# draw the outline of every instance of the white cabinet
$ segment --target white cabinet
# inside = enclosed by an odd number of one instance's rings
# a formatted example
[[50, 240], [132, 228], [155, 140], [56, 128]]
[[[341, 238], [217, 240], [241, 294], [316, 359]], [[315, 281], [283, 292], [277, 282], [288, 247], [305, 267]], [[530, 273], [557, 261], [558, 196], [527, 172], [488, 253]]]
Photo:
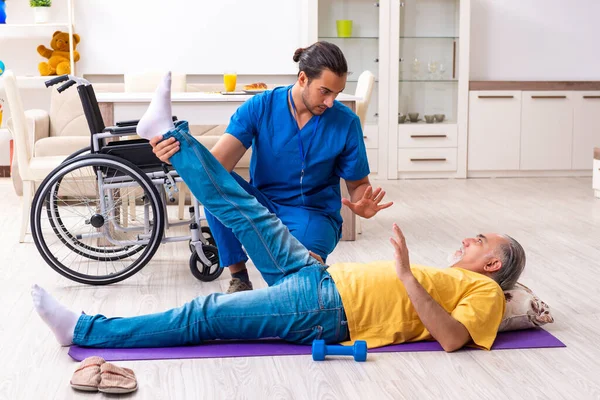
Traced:
[[520, 170], [571, 170], [572, 137], [573, 127], [573, 92], [561, 92], [545, 91], [533, 92], [523, 91], [522, 96]]
[[469, 95], [468, 160], [468, 177], [501, 176], [590, 176], [592, 171], [594, 148], [600, 146], [600, 91], [584, 90], [572, 90], [572, 84], [561, 84], [566, 90], [543, 90], [537, 91], [515, 90], [472, 90]]
[[[389, 58], [389, 16], [390, 0], [373, 1], [355, 0], [308, 0], [309, 17], [317, 20], [308, 25], [316, 27], [311, 41], [326, 41], [336, 44], [343, 52], [348, 63], [349, 72], [345, 89], [345, 93], [351, 94], [355, 93], [357, 85], [357, 79], [363, 71], [368, 70], [374, 74], [375, 78], [371, 99], [367, 112], [364, 133], [365, 143], [372, 173], [377, 173], [379, 178], [385, 178], [385, 171], [388, 118], [389, 113], [388, 100], [389, 85], [387, 81]], [[338, 21], [343, 21], [352, 25], [349, 32], [338, 30]]]
[[418, 173], [437, 172], [448, 172], [455, 171], [457, 167], [457, 152], [456, 148], [418, 148], [414, 149], [398, 149], [398, 169], [407, 173], [414, 172]]
[[[390, 78], [389, 153], [388, 178], [455, 178], [466, 177], [466, 152], [469, 68], [470, 0], [404, 0], [392, 1], [390, 17], [390, 57], [391, 61]], [[443, 115], [443, 121], [428, 123], [427, 118], [436, 115]], [[405, 118], [417, 113], [418, 117], [412, 122]]]
[[572, 169], [577, 170], [588, 170], [592, 168], [594, 147], [600, 147], [600, 92], [572, 92], [574, 106], [573, 127]]
[[520, 168], [521, 105], [521, 91], [471, 91], [469, 97], [468, 153], [468, 171], [516, 170]]
[[[325, 40], [337, 44], [346, 55], [350, 72], [345, 92], [352, 93], [356, 86], [355, 80], [363, 70], [370, 70], [377, 77], [366, 122], [377, 129], [365, 129], [365, 140], [371, 165], [376, 165], [379, 178], [387, 179], [427, 177], [466, 177], [466, 139], [469, 69], [470, 0], [375, 0], [370, 2], [362, 0], [308, 0], [309, 30], [314, 36], [314, 40]], [[352, 33], [344, 38], [336, 28], [340, 20], [352, 20]], [[419, 112], [419, 121], [400, 124], [397, 115]], [[425, 124], [424, 115], [444, 114], [444, 122]], [[432, 149], [437, 149], [432, 157], [447, 161], [409, 161], [430, 153]]]

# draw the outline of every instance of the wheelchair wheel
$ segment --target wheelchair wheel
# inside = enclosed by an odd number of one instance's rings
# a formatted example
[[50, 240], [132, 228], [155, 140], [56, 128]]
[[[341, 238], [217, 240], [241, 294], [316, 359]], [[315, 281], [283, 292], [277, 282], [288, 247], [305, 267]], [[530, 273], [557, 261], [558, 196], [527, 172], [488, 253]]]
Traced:
[[34, 198], [31, 213], [31, 228], [35, 244], [45, 261], [60, 274], [76, 282], [98, 285], [110, 284], [126, 279], [141, 269], [153, 256], [162, 240], [165, 219], [163, 207], [158, 192], [152, 182], [139, 168], [125, 160], [107, 155], [89, 154], [75, 157], [61, 164], [43, 181]]
[[60, 198], [59, 191], [62, 180], [55, 182], [51, 195], [47, 199], [48, 203], [46, 209], [48, 220], [57, 237], [69, 248], [75, 252], [79, 252], [83, 256], [97, 261], [100, 257], [106, 261], [114, 261], [129, 257], [142, 250], [145, 246], [140, 245], [136, 246], [109, 246], [93, 247], [79, 240], [69, 232], [62, 220], [60, 215], [62, 207], [59, 206], [59, 200]]
[[63, 163], [68, 161], [72, 159], [81, 155], [86, 155], [91, 153], [91, 147], [89, 146], [87, 146], [73, 153], [66, 158], [63, 162]]
[[221, 275], [223, 271], [219, 264], [219, 260], [218, 251], [216, 247], [208, 245], [203, 245], [203, 253], [210, 263], [208, 266], [203, 262], [195, 251], [191, 253], [189, 264], [191, 272], [197, 279], [204, 282], [208, 282], [216, 280]]
[[[60, 217], [60, 207], [58, 207], [58, 192], [60, 185], [60, 179], [55, 185], [53, 196], [49, 199], [51, 207], [47, 207], [47, 212], [50, 224], [61, 241], [68, 247], [75, 251], [79, 249], [90, 250], [92, 255], [95, 252], [112, 253], [114, 261], [116, 260], [127, 257], [143, 249], [143, 246], [127, 246], [128, 252], [123, 248], [119, 249], [115, 248], [107, 249], [102, 249], [91, 247], [79, 241], [69, 233]], [[77, 151], [68, 156], [63, 163], [82, 155], [90, 155], [90, 145]], [[86, 256], [87, 252], [82, 252], [82, 255]], [[93, 255], [89, 258], [96, 259]]]

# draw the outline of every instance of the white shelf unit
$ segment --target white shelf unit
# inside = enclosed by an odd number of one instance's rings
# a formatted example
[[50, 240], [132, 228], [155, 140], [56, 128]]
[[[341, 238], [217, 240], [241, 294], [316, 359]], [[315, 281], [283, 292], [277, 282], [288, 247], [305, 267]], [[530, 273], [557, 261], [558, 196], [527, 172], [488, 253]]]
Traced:
[[[326, 41], [336, 44], [343, 51], [348, 63], [349, 73], [345, 93], [354, 94], [356, 89], [358, 76], [367, 69], [375, 75], [375, 81], [363, 132], [372, 176], [381, 179], [386, 179], [387, 163], [387, 153], [386, 149], [389, 109], [386, 105], [390, 89], [388, 84], [389, 64], [389, 18], [390, 4], [389, 0], [381, 1], [347, 0], [308, 0], [309, 16], [313, 16], [317, 20], [311, 25], [316, 27], [308, 42]], [[352, 37], [338, 37], [335, 22], [340, 19], [348, 19], [353, 20]]]
[[[390, 70], [390, 83], [394, 89], [390, 94], [389, 102], [390, 112], [388, 145], [389, 159], [387, 175], [389, 179], [432, 178], [466, 178], [469, 66], [470, 0], [391, 0], [390, 58], [395, 61]], [[399, 116], [418, 112], [418, 122], [399, 122]], [[443, 122], [426, 123], [424, 116], [444, 114]]]
[[[50, 41], [54, 32], [59, 31], [68, 32], [69, 36], [70, 58], [71, 73], [76, 74], [74, 55], [74, 48], [73, 37], [75, 26], [73, 0], [67, 0], [62, 4], [63, 8], [57, 7], [67, 15], [62, 15], [55, 21], [37, 24], [31, 23], [28, 18], [22, 16], [27, 5], [13, 2], [9, 11], [13, 11], [18, 14], [21, 14], [21, 18], [12, 18], [10, 13], [6, 24], [0, 25], [0, 46], [5, 47], [11, 47], [10, 44], [16, 41], [28, 41], [35, 39], [49, 48]], [[15, 57], [23, 57], [14, 55], [10, 53], [1, 55], [8, 69], [12, 69], [19, 80], [19, 85], [23, 84], [27, 88], [38, 88], [48, 77], [33, 76], [31, 69], [24, 71], [20, 68], [13, 68], [12, 64], [19, 64], [16, 62], [9, 62], [9, 60], [15, 61]], [[36, 47], [32, 47], [31, 52], [36, 53]], [[10, 21], [14, 19], [18, 21], [14, 23]], [[45, 60], [40, 57], [38, 62]]]
[[10, 148], [9, 144], [12, 137], [9, 130], [5, 128], [0, 128], [0, 166], [5, 166], [10, 165]]
[[69, 22], [62, 23], [36, 24], [0, 24], [0, 40], [24, 38], [32, 38], [37, 37], [42, 38], [51, 37], [54, 32], [58, 30], [65, 31], [69, 30]]
[[[368, 69], [375, 74], [376, 80], [365, 129], [365, 138], [370, 164], [377, 165], [377, 177], [383, 179], [429, 178], [466, 178], [469, 64], [470, 0], [381, 0], [372, 2], [361, 0], [309, 0], [309, 17], [316, 19], [313, 39], [330, 41], [340, 46], [348, 61], [350, 73], [346, 89], [350, 94], [355, 88], [354, 80], [361, 72]], [[416, 123], [399, 123], [399, 115], [417, 112], [422, 120], [424, 115], [445, 114], [444, 122], [429, 124], [422, 121]], [[339, 18], [353, 20], [352, 38], [338, 38], [336, 34], [336, 22]], [[431, 72], [427, 69], [431, 61]]]

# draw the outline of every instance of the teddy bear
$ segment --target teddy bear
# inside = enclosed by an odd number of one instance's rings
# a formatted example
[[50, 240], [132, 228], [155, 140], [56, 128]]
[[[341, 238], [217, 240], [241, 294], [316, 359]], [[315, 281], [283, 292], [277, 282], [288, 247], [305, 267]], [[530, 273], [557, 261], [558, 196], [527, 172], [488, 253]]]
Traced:
[[[58, 75], [70, 74], [70, 59], [69, 36], [68, 32], [56, 31], [53, 35], [50, 46], [53, 50], [48, 49], [43, 45], [38, 46], [37, 50], [40, 55], [48, 59], [48, 62], [42, 62], [37, 66], [41, 76]], [[73, 50], [76, 46], [80, 41], [80, 36], [76, 34], [73, 34]], [[78, 52], [74, 50], [74, 61], [76, 62], [81, 58]]]

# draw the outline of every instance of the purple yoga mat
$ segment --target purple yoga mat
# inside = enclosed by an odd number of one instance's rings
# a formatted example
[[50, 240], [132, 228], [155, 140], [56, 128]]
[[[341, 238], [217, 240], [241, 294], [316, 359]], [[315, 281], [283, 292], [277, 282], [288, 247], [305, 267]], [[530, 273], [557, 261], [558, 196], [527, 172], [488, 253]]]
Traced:
[[[86, 348], [72, 345], [68, 354], [75, 360], [80, 361], [91, 356], [99, 356], [108, 361], [173, 359], [204, 358], [242, 357], [297, 355], [311, 355], [311, 346], [292, 344], [277, 340], [259, 340], [257, 341], [211, 341], [201, 345], [178, 347], [154, 348]], [[566, 347], [562, 342], [548, 332], [542, 329], [523, 330], [499, 333], [491, 350], [510, 349]], [[444, 351], [437, 341], [427, 341], [392, 345], [368, 350], [372, 353], [389, 352]]]

